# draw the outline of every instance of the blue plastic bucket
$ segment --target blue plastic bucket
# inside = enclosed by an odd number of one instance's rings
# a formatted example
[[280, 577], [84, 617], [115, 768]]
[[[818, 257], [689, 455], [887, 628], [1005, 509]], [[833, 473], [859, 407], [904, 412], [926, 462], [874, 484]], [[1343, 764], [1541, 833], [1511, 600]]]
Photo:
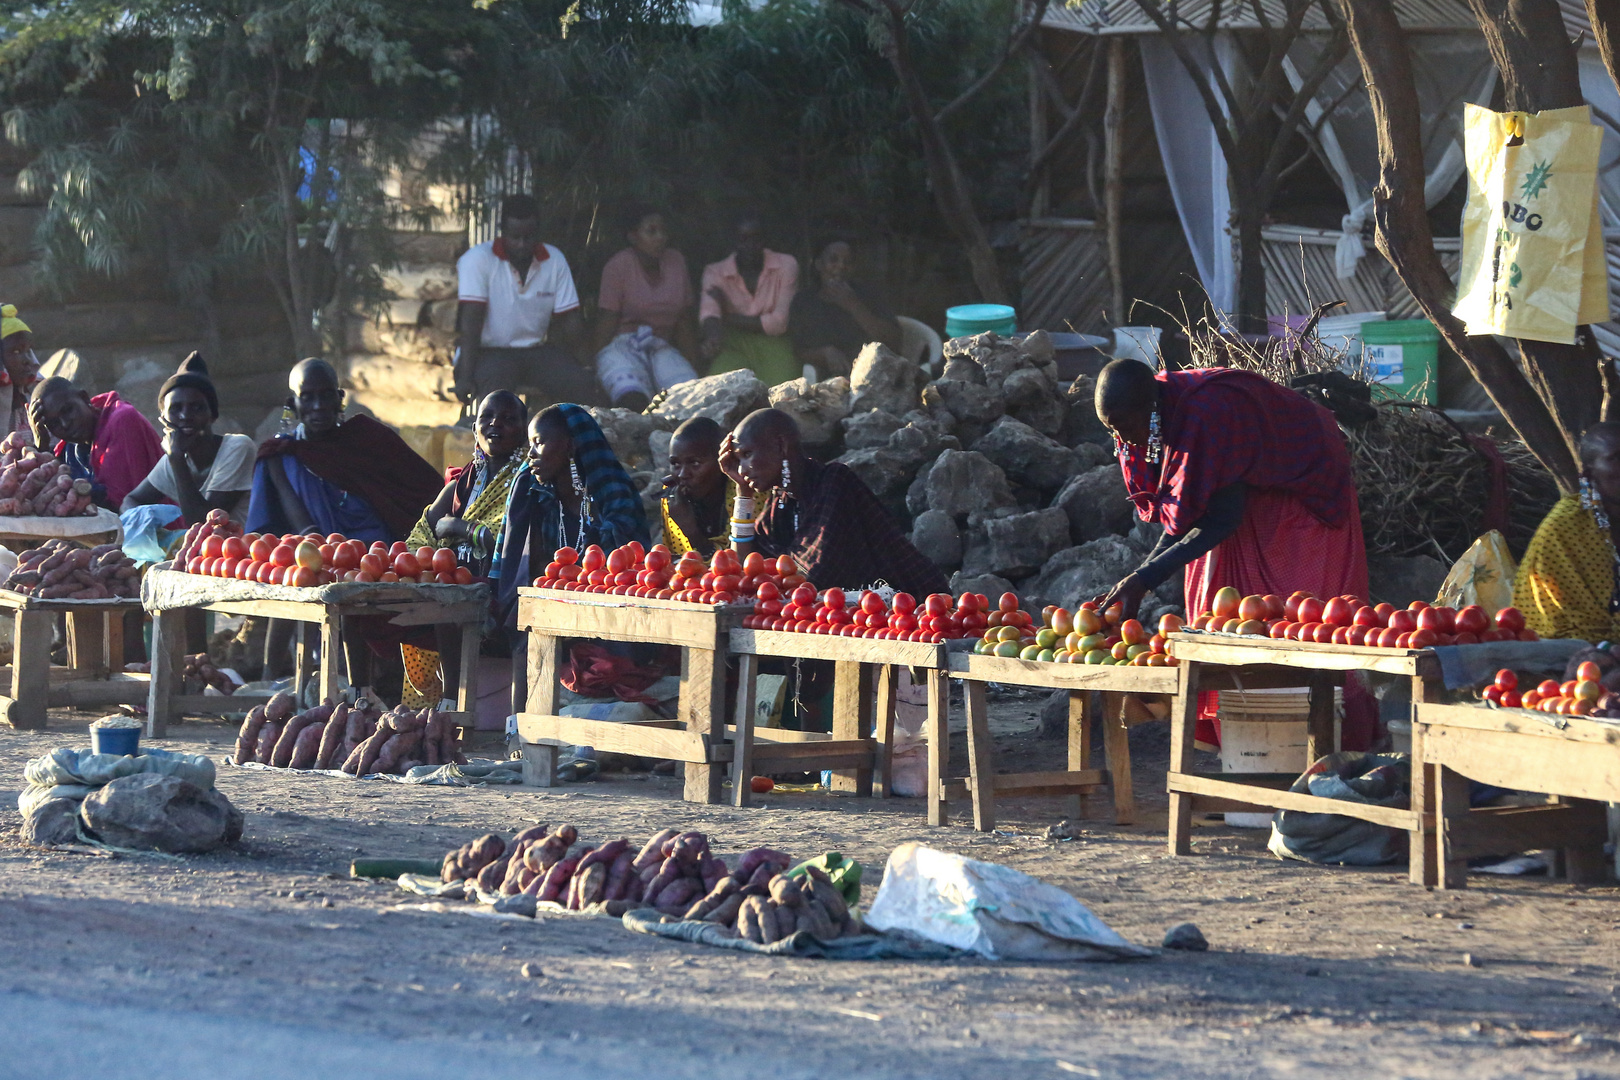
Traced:
[[952, 307], [946, 311], [946, 337], [953, 338], [991, 332], [1005, 336], [1016, 332], [1017, 326], [1015, 309], [1007, 305], [993, 304], [972, 304]]
[[141, 731], [140, 727], [99, 727], [91, 725], [90, 730], [93, 753], [123, 756], [139, 756], [139, 743]]

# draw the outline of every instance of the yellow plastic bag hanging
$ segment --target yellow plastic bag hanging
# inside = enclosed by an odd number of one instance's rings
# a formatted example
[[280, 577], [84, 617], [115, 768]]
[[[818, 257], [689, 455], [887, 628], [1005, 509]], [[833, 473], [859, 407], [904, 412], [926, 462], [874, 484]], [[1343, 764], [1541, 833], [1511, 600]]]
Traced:
[[1447, 606], [1459, 609], [1475, 603], [1493, 613], [1511, 605], [1517, 566], [1505, 539], [1499, 531], [1491, 530], [1476, 540], [1450, 570], [1435, 601], [1436, 606]]
[[1459, 297], [1453, 313], [1464, 321], [1469, 335], [1494, 334], [1573, 344], [1576, 325], [1609, 320], [1606, 259], [1597, 204], [1597, 169], [1602, 135], [1587, 106], [1533, 113], [1501, 113], [1469, 104], [1465, 109], [1465, 145], [1470, 184], [1463, 220], [1463, 247]]

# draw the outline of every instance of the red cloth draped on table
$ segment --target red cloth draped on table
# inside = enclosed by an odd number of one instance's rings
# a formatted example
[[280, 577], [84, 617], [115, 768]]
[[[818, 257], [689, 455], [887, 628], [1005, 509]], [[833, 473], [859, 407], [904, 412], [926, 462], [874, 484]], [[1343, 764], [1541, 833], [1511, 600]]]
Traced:
[[[1184, 568], [1186, 607], [1189, 616], [1208, 610], [1215, 591], [1231, 585], [1242, 595], [1307, 591], [1324, 598], [1343, 594], [1368, 597], [1366, 558], [1348, 450], [1331, 412], [1263, 376], [1235, 369], [1202, 369], [1161, 374], [1160, 430], [1164, 448], [1159, 465], [1148, 463], [1144, 447], [1123, 446], [1121, 464], [1127, 489], [1142, 519], [1161, 523], [1171, 536], [1179, 536], [1198, 523], [1214, 491], [1240, 481], [1248, 488], [1243, 520], [1235, 534]], [[1376, 723], [1374, 702], [1359, 686], [1348, 680], [1342, 737], [1345, 749], [1362, 749], [1371, 744]], [[1219, 744], [1219, 727], [1214, 718], [1215, 694], [1201, 695], [1198, 739]]]

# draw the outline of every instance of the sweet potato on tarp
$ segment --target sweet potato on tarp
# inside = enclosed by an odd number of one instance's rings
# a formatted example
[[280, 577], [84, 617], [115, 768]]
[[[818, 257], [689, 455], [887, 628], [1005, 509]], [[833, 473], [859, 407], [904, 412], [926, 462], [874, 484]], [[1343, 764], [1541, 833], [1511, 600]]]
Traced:
[[266, 722], [265, 710], [262, 705], [256, 705], [248, 713], [243, 722], [235, 748], [234, 761], [238, 764], [248, 761], [255, 761], [257, 757], [258, 742], [261, 731]]
[[322, 727], [322, 735], [318, 749], [315, 767], [319, 769], [330, 769], [334, 767], [334, 760], [343, 742], [349, 709], [347, 704], [339, 703], [333, 711], [332, 715]]
[[672, 882], [663, 889], [651, 903], [658, 910], [677, 915], [683, 914], [701, 888], [701, 882], [688, 877], [681, 877]]
[[309, 769], [315, 766], [322, 739], [325, 733], [325, 724], [313, 723], [306, 726], [299, 734], [292, 751], [288, 766], [294, 769]]
[[705, 890], [712, 890], [721, 879], [727, 877], [727, 867], [725, 861], [705, 852], [699, 861], [699, 875], [703, 882]]
[[536, 897], [541, 901], [558, 901], [565, 887], [571, 879], [578, 860], [566, 858], [554, 864], [546, 871]]
[[696, 902], [682, 916], [687, 919], [704, 919], [732, 895], [740, 894], [740, 886], [732, 879], [728, 877], [720, 880], [709, 892]]
[[261, 728], [255, 759], [259, 764], [270, 764], [273, 752], [281, 733], [281, 724], [268, 719]]
[[[762, 944], [764, 943], [761, 914], [761, 897], [746, 897], [739, 907], [738, 917], [736, 927], [739, 935], [752, 942]], [[774, 933], [774, 914], [771, 920]]]
[[441, 872], [441, 880], [447, 883], [453, 881], [462, 879], [463, 874], [460, 868], [459, 851], [450, 851], [444, 857]]
[[681, 865], [678, 859], [673, 856], [668, 856], [664, 860], [655, 876], [648, 883], [644, 892], [644, 897], [651, 901], [655, 900], [669, 885], [681, 876]]
[[616, 855], [609, 868], [606, 888], [604, 894], [604, 900], [617, 900], [626, 898], [630, 881], [635, 878], [631, 868], [635, 857], [627, 847]]
[[662, 850], [665, 843], [673, 839], [678, 835], [678, 831], [674, 829], [665, 829], [654, 835], [643, 847], [633, 862], [633, 868], [638, 872], [649, 866], [658, 866], [665, 857]]
[[485, 892], [498, 892], [509, 865], [509, 855], [504, 854], [484, 867], [479, 871], [476, 880], [478, 887]]
[[603, 899], [609, 866], [601, 862], [595, 862], [575, 875], [579, 883], [571, 905], [573, 909], [580, 910]]
[[792, 857], [783, 852], [763, 847], [756, 847], [746, 852], [740, 857], [735, 873], [744, 880], [750, 879], [761, 864], [776, 867], [772, 874], [784, 871], [792, 864]]
[[330, 714], [330, 705], [323, 709], [318, 707], [292, 717], [286, 721], [272, 753], [270, 764], [276, 767], [287, 767], [290, 763], [297, 740], [303, 731], [312, 724], [323, 723]]
[[296, 698], [290, 693], [283, 691], [274, 695], [265, 706], [265, 710], [267, 719], [278, 724], [283, 723], [294, 714], [296, 707]]
[[735, 926], [741, 908], [744, 902], [749, 899], [740, 890], [732, 893], [723, 900], [720, 904], [703, 916], [703, 921], [711, 922], [725, 926]]
[[363, 776], [374, 771], [376, 762], [388, 740], [396, 736], [396, 733], [379, 725], [376, 731], [357, 748], [356, 775]]

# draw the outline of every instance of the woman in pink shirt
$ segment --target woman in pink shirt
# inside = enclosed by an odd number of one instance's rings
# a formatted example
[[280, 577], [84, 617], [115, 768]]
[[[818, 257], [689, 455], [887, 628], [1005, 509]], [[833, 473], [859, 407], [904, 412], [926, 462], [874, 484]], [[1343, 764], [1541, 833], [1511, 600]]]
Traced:
[[629, 247], [618, 252], [604, 265], [599, 293], [596, 338], [597, 376], [613, 405], [641, 411], [655, 392], [697, 377], [688, 358], [697, 355], [697, 341], [693, 291], [683, 255], [669, 246], [669, 236], [662, 213], [639, 206], [625, 218]]
[[704, 267], [699, 312], [702, 336], [701, 355], [710, 362], [709, 374], [749, 368], [769, 387], [801, 377], [802, 367], [787, 336], [789, 313], [798, 280], [798, 263], [793, 257], [764, 248], [762, 225], [757, 215], [749, 214], [739, 218], [736, 228], [736, 246], [732, 256]]

